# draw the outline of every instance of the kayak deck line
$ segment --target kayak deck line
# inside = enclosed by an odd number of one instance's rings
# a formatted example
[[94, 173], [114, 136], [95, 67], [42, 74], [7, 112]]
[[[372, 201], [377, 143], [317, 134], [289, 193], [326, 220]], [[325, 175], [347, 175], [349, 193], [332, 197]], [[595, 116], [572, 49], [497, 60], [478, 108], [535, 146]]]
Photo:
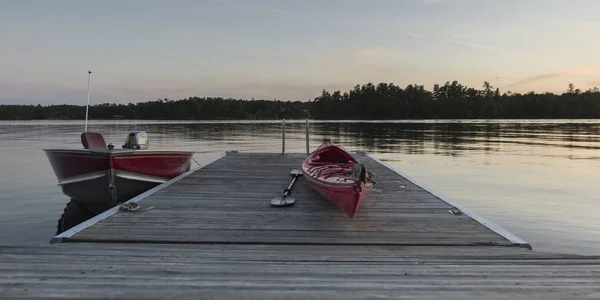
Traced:
[[137, 211], [112, 209], [55, 237], [50, 244], [36, 247], [0, 247], [0, 298], [5, 299], [97, 299], [101, 298], [120, 299], [355, 299], [377, 298], [392, 299], [597, 299], [600, 294], [600, 257], [533, 251], [526, 243], [473, 213], [459, 207], [367, 153], [352, 154], [371, 172], [377, 184], [351, 220], [341, 209], [317, 194], [302, 175], [294, 179], [292, 192], [294, 205], [272, 205], [273, 197], [281, 197], [307, 154], [252, 153], [229, 151], [213, 160], [128, 201]]

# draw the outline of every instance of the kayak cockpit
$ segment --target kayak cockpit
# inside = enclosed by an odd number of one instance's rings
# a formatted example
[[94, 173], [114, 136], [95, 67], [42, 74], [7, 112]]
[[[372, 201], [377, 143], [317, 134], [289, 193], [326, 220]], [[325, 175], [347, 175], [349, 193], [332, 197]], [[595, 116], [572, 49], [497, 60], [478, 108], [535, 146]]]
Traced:
[[312, 156], [310, 160], [310, 164], [318, 165], [323, 164], [345, 164], [352, 165], [357, 162], [356, 159], [341, 149], [335, 146], [331, 145], [332, 146], [327, 146], [315, 152]]

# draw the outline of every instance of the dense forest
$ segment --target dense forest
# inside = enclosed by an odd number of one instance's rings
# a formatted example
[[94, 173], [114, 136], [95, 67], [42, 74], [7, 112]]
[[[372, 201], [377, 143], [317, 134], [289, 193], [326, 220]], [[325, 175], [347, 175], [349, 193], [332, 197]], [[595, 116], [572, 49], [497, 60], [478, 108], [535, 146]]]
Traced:
[[[323, 90], [321, 95], [310, 101], [251, 100], [192, 97], [180, 100], [162, 99], [134, 104], [113, 104], [107, 103], [89, 106], [90, 119], [160, 119], [195, 120], [254, 119], [301, 119], [305, 118], [320, 119], [454, 119], [509, 118], [513, 119], [528, 118], [600, 118], [600, 91], [597, 87], [583, 92], [570, 84], [563, 94], [529, 92], [524, 94], [507, 92], [501, 94], [500, 90], [485, 81], [481, 89], [471, 88], [454, 81], [441, 85], [435, 84], [432, 91], [427, 90], [421, 85], [409, 85], [404, 88], [388, 83], [356, 85], [352, 90], [344, 92]], [[0, 120], [63, 119], [83, 119], [85, 115], [85, 106], [69, 105], [0, 105]]]

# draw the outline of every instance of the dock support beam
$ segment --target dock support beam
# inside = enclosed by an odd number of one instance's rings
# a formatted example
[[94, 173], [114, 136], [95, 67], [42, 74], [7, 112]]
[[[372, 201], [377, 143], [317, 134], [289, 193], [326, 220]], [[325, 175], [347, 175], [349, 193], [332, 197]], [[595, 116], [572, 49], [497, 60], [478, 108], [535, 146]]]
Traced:
[[309, 120], [307, 117], [306, 122], [306, 153], [307, 155], [310, 154], [309, 141]]
[[283, 118], [282, 121], [282, 154], [285, 154], [285, 118]]

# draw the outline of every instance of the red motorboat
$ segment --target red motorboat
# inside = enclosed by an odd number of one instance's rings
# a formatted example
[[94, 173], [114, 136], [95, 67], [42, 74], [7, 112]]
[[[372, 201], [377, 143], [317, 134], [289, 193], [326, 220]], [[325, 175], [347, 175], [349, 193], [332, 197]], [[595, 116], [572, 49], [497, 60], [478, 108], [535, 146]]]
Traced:
[[147, 150], [147, 134], [141, 130], [129, 133], [122, 149], [114, 149], [113, 144], [107, 146], [101, 134], [93, 132], [85, 132], [81, 134], [81, 139], [84, 149], [44, 149], [64, 194], [71, 198], [75, 202], [95, 214], [99, 214], [152, 188], [191, 169], [191, 160], [194, 152], [182, 151], [155, 151]]
[[372, 190], [375, 183], [372, 179], [372, 174], [366, 171], [366, 167], [355, 158], [340, 147], [333, 144], [328, 139], [306, 158], [302, 165], [302, 170], [303, 176], [319, 194], [328, 200], [334, 203], [343, 210], [348, 217], [352, 219], [364, 199], [366, 199]]
[[88, 132], [88, 113], [90, 101], [91, 69], [88, 73], [88, 94], [85, 118], [85, 128], [81, 136], [81, 141], [84, 149], [44, 149], [64, 194], [71, 198], [59, 220], [57, 234], [74, 226], [121, 203], [129, 200], [157, 186], [190, 170], [194, 152], [186, 151], [154, 151], [148, 150], [148, 135], [142, 131], [134, 131], [129, 133], [121, 149], [115, 149], [112, 144], [107, 145], [102, 135], [95, 132]]

